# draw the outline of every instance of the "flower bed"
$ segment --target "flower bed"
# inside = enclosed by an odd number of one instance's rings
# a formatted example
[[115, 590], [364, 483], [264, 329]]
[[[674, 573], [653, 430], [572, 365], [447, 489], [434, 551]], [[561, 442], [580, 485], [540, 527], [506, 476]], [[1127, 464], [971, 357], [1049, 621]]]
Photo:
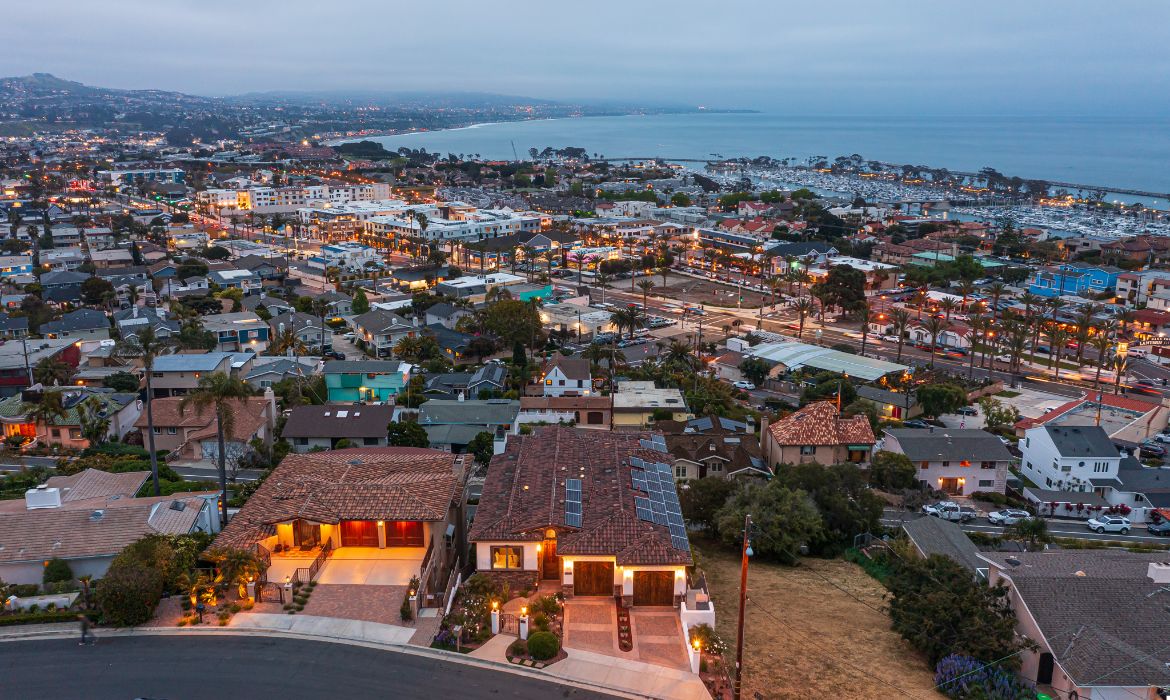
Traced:
[[538, 631], [529, 636], [528, 640], [517, 639], [506, 649], [506, 656], [510, 663], [540, 669], [567, 658], [567, 654], [560, 644], [560, 639], [550, 632]]
[[633, 650], [632, 633], [632, 625], [628, 608], [623, 605], [620, 599], [616, 601], [617, 608], [618, 636], [619, 649], [624, 652], [629, 652]]

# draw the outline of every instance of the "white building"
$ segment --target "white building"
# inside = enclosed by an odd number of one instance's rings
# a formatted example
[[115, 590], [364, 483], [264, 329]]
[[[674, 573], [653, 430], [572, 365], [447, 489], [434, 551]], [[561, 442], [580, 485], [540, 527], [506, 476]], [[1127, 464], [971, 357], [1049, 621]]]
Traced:
[[1094, 492], [1094, 481], [1116, 480], [1122, 460], [1119, 451], [1103, 428], [1093, 425], [1052, 426], [1046, 425], [1028, 429], [1020, 443], [1022, 473], [1042, 489], [1070, 492]]
[[1012, 455], [997, 437], [983, 430], [971, 429], [936, 428], [932, 429], [887, 429], [879, 449], [905, 455], [916, 467], [919, 484], [957, 496], [970, 496], [977, 492], [1005, 493], [1008, 470], [1014, 459]]

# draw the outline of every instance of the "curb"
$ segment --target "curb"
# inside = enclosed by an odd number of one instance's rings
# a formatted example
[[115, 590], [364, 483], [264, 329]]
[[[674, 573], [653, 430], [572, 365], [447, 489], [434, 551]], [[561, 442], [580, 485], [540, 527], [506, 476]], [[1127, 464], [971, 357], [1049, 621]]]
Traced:
[[[98, 628], [99, 638], [155, 636], [204, 636], [227, 635], [259, 637], [269, 637], [350, 645], [457, 663], [486, 670], [500, 671], [530, 678], [636, 700], [655, 700], [656, 696], [632, 692], [627, 689], [559, 677], [542, 671], [512, 664], [476, 658], [461, 653], [406, 644], [394, 644], [339, 636], [307, 634], [253, 627], [235, 627], [188, 629], [153, 628], [111, 629]], [[0, 634], [0, 643], [54, 639], [74, 639], [78, 634], [73, 624], [68, 629], [35, 631], [22, 634]]]

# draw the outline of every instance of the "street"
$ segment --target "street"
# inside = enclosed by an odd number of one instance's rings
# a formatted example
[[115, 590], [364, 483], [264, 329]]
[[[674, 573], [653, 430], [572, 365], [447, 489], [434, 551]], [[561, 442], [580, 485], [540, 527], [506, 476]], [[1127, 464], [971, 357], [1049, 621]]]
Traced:
[[30, 699], [130, 700], [137, 697], [158, 700], [193, 700], [211, 697], [267, 697], [322, 700], [332, 698], [513, 698], [521, 700], [543, 700], [554, 697], [600, 700], [612, 696], [503, 672], [486, 670], [421, 656], [334, 643], [247, 636], [123, 637], [100, 638], [97, 645], [80, 647], [74, 639], [5, 642], [2, 647], [0, 666], [4, 697]]
[[[1047, 519], [1049, 536], [1114, 542], [1119, 545], [1143, 543], [1155, 543], [1170, 545], [1170, 538], [1146, 535], [1144, 523], [1135, 525], [1128, 536], [1117, 533], [1104, 533], [1100, 534], [1090, 531], [1083, 521], [1076, 521]], [[894, 509], [884, 509], [881, 523], [888, 527], [900, 528], [902, 523], [923, 517], [932, 517], [923, 514]], [[966, 532], [980, 532], [988, 535], [997, 536], [1004, 534], [1005, 528], [990, 524], [984, 517], [959, 526]]]

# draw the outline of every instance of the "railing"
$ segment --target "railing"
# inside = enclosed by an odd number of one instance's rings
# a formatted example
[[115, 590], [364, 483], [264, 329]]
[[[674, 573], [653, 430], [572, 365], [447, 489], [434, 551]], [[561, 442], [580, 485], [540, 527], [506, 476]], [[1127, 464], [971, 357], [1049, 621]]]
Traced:
[[271, 565], [271, 554], [268, 549], [261, 544], [257, 543], [253, 545], [253, 552], [260, 564], [260, 569], [259, 580], [263, 582], [267, 582], [267, 570]]
[[310, 582], [314, 580], [323, 566], [327, 559], [331, 557], [332, 553], [331, 540], [326, 540], [322, 545], [320, 551], [309, 567], [303, 567], [296, 569], [291, 577], [292, 582], [302, 584]]
[[499, 629], [501, 634], [519, 635], [519, 620], [516, 614], [502, 613], [499, 615], [500, 621], [500, 625]]
[[420, 572], [419, 577], [420, 585], [417, 594], [420, 607], [427, 607], [427, 595], [431, 588], [431, 580], [436, 559], [433, 555], [434, 545], [433, 540], [429, 545], [420, 566]]

